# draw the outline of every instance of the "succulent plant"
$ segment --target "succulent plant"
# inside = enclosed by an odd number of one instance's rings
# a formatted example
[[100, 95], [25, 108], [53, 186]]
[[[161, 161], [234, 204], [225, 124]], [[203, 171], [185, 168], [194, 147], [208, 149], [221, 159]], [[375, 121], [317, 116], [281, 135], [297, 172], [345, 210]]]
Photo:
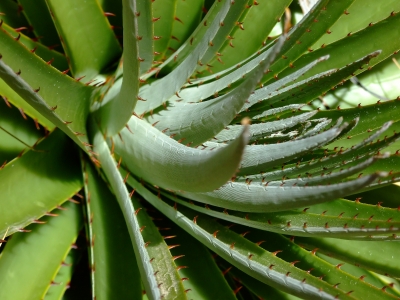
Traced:
[[400, 180], [399, 137], [400, 116], [398, 52], [400, 48], [400, 1], [386, 0], [384, 4], [371, 0], [320, 0], [310, 9], [293, 1], [205, 0], [68, 0], [1, 0], [0, 5], [0, 94], [4, 100], [0, 104], [0, 299], [267, 299], [398, 299], [400, 295], [399, 233], [400, 229], [399, 187], [393, 184]]

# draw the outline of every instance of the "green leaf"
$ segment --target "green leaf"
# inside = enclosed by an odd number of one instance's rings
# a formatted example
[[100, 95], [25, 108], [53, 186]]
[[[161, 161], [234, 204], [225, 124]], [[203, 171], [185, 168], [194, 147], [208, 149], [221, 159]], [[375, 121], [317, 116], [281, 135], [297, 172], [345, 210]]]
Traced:
[[296, 186], [287, 188], [279, 186], [266, 187], [262, 185], [251, 184], [250, 186], [246, 183], [235, 183], [231, 182], [221, 187], [216, 191], [203, 193], [190, 193], [192, 192], [178, 193], [181, 195], [200, 202], [230, 209], [251, 212], [261, 212], [280, 211], [329, 201], [352, 193], [371, 183], [379, 177], [374, 174], [350, 181], [330, 185], [298, 187]]
[[[396, 51], [400, 49], [400, 44], [397, 38], [400, 33], [400, 14], [394, 14], [381, 21], [360, 31], [328, 45], [324, 48], [320, 48], [299, 58], [296, 62], [296, 67], [301, 67], [306, 65], [320, 57], [329, 54], [330, 59], [318, 65], [314, 68], [307, 72], [306, 77], [320, 73], [330, 69], [339, 68], [357, 60], [361, 57], [365, 56], [375, 51], [380, 50], [381, 54], [370, 61], [370, 67], [385, 59]], [[286, 70], [279, 76], [285, 76], [292, 71]], [[363, 70], [358, 70], [357, 74], [370, 69], [365, 67]]]
[[[221, 3], [219, 2], [213, 1], [212, 5], [208, 10], [206, 15], [202, 21], [192, 33], [191, 37], [186, 40], [176, 52], [167, 59], [164, 63], [159, 66], [160, 69], [170, 72], [186, 61], [193, 51], [199, 44], [204, 43], [205, 47], [210, 41], [203, 41], [203, 37], [207, 34], [211, 24], [220, 16]], [[235, 25], [235, 21], [238, 21], [246, 1], [234, 2], [239, 5], [233, 7], [231, 13], [225, 16], [224, 26], [219, 29], [213, 40], [213, 48], [206, 49], [203, 57], [203, 61], [209, 61], [215, 54], [214, 48], [217, 49], [223, 44], [227, 36]]]
[[11, 107], [7, 107], [6, 103], [0, 100], [0, 140], [2, 141], [0, 145], [0, 162], [9, 161], [16, 157], [20, 153], [28, 146], [32, 147], [43, 135], [43, 131], [36, 127], [34, 121], [23, 116], [18, 109]]
[[169, 220], [168, 225], [176, 236], [173, 240], [174, 243], [180, 247], [172, 248], [171, 252], [174, 256], [175, 262], [180, 269], [179, 271], [181, 278], [185, 279], [183, 282], [185, 289], [190, 299], [202, 299], [206, 300], [211, 299], [236, 299], [234, 293], [227, 283], [222, 273], [208, 249], [190, 235], [170, 221]]
[[[299, 57], [311, 47], [319, 37], [325, 34], [328, 29], [332, 26], [355, 0], [337, 1], [327, 0], [323, 0], [318, 2], [308, 14], [289, 31], [288, 36], [289, 39], [282, 50], [284, 57], [275, 64], [271, 66], [271, 72], [265, 75], [262, 82], [266, 82], [279, 75], [281, 78], [293, 72], [293, 68], [287, 68], [294, 64], [296, 68], [305, 66], [305, 64], [300, 64], [297, 62]], [[366, 53], [359, 55], [352, 60], [353, 61], [378, 49], [374, 49]], [[313, 56], [315, 60], [326, 55], [330, 55], [330, 52], [317, 56]], [[283, 69], [287, 69], [284, 76], [280, 74]], [[344, 62], [341, 66], [345, 65]], [[319, 70], [322, 68], [316, 68]]]
[[29, 28], [29, 24], [24, 15], [20, 13], [20, 9], [17, 3], [11, 0], [3, 0], [0, 4], [0, 15], [2, 20], [10, 26], [14, 28], [19, 28], [24, 27], [27, 29]]
[[[89, 252], [91, 268], [92, 290], [92, 295], [98, 299], [115, 299], [116, 297], [120, 299], [140, 299], [142, 292], [141, 287], [140, 276], [131, 242], [130, 241], [129, 234], [117, 201], [90, 162], [83, 160], [84, 170], [87, 220], [86, 224], [89, 244]], [[122, 270], [124, 270], [124, 276], [120, 276]]]
[[323, 254], [316, 249], [316, 255], [321, 258], [328, 262], [334, 266], [339, 265], [341, 270], [354, 276], [355, 278], [362, 279], [362, 281], [367, 283], [383, 291], [393, 297], [395, 295], [396, 299], [400, 296], [399, 292], [394, 288], [394, 281], [392, 285], [392, 283], [387, 281], [388, 277], [386, 277], [386, 281], [381, 277], [377, 274], [367, 270], [355, 265], [349, 264]]
[[24, 0], [18, 0], [18, 1], [22, 8], [22, 12], [29, 22], [32, 27], [35, 34], [40, 40], [40, 42], [47, 46], [52, 47], [61, 48], [61, 42], [49, 11], [45, 0], [38, 0], [34, 1]]
[[139, 222], [136, 215], [136, 211], [131, 200], [123, 179], [118, 171], [116, 163], [112, 156], [105, 140], [98, 128], [94, 120], [91, 120], [91, 128], [93, 135], [93, 149], [98, 155], [98, 159], [115, 195], [124, 217], [132, 243], [142, 280], [150, 299], [159, 299], [161, 296], [161, 290], [157, 283], [154, 269], [151, 263], [151, 259], [148, 252], [146, 251], [145, 242], [141, 234]]
[[[19, 42], [13, 39], [13, 37], [1, 29], [0, 32], [0, 48], [2, 72], [1, 78], [10, 86], [26, 101], [36, 109], [40, 114], [44, 115], [62, 129], [86, 151], [82, 143], [87, 142], [86, 131], [86, 120], [89, 110], [89, 106], [93, 91], [93, 88], [84, 85], [61, 73], [47, 64], [37, 56], [33, 54]], [[15, 73], [21, 71], [20, 75]]]
[[[218, 73], [236, 64], [241, 62], [251, 56], [265, 44], [272, 29], [280, 19], [283, 13], [292, 1], [293, 0], [286, 0], [284, 1], [249, 1], [248, 6], [241, 16], [239, 21], [226, 40], [223, 46], [218, 50], [218, 54], [209, 62], [207, 68], [199, 68], [199, 71], [208, 69], [212, 73]], [[251, 39], [247, 38], [250, 36], [252, 37]]]
[[400, 247], [400, 243], [396, 242], [366, 241], [341, 240], [339, 243], [336, 239], [328, 238], [296, 238], [296, 242], [308, 249], [318, 248], [318, 251], [329, 256], [372, 271], [395, 277], [400, 277], [400, 264], [398, 259], [398, 255]]
[[[199, 62], [203, 60], [207, 61], [206, 57], [212, 48], [218, 48], [218, 43], [222, 43], [225, 38], [225, 31], [233, 25], [236, 19], [241, 12], [243, 7], [247, 1], [243, 0], [238, 0], [232, 5], [230, 0], [224, 0], [220, 2], [215, 2], [215, 6], [220, 8], [214, 18], [207, 24], [207, 31], [201, 36], [200, 40], [193, 45], [190, 53], [176, 68], [163, 78], [141, 88], [139, 95], [144, 101], [138, 102], [135, 112], [141, 114], [156, 108], [161, 105], [173, 95], [179, 92], [183, 84], [189, 79]], [[221, 26], [221, 22], [224, 22], [224, 26]], [[209, 45], [211, 41], [214, 46]], [[164, 91], [161, 93], [158, 91]]]
[[[123, 2], [124, 16], [129, 16], [130, 20], [126, 23], [124, 22], [124, 43], [126, 46], [125, 30], [132, 28], [128, 37], [137, 39], [137, 58], [134, 56], [131, 58], [139, 60], [140, 70], [140, 74], [143, 74], [151, 68], [153, 61], [154, 51], [153, 44], [154, 32], [152, 18], [152, 1], [124, 0]], [[126, 60], [128, 55], [132, 56], [131, 52], [128, 52], [128, 54], [124, 56], [124, 60]], [[134, 26], [127, 27], [126, 24], [133, 25], [131, 22], [135, 22]], [[130, 10], [130, 12], [126, 13], [125, 9]], [[128, 45], [129, 48], [124, 48], [129, 50], [132, 47]]]
[[50, 293], [51, 285], [63, 263], [77, 237], [82, 224], [80, 211], [80, 207], [72, 203], [67, 203], [57, 217], [48, 217], [39, 221], [47, 222], [44, 224], [35, 224], [30, 226], [28, 230], [33, 232], [25, 233], [26, 232], [15, 233], [8, 242], [0, 258], [0, 298], [5, 300], [24, 299], [42, 299], [48, 290]]
[[10, 103], [11, 103], [20, 110], [24, 112], [24, 114], [30, 117], [46, 128], [50, 131], [54, 129], [55, 125], [50, 121], [44, 117], [23, 99], [11, 88], [0, 78], [0, 92], [2, 97], [5, 103], [5, 99]]
[[370, 297], [373, 299], [397, 299], [394, 296], [381, 290], [381, 286], [376, 287], [365, 281], [361, 280], [351, 272], [346, 272], [344, 267], [342, 270], [341, 265], [333, 265], [315, 255], [315, 250], [310, 252], [295, 244], [296, 238], [293, 241], [288, 238], [274, 233], [262, 232], [255, 230], [247, 231], [247, 227], [235, 226], [231, 228], [237, 233], [241, 233], [245, 232], [246, 238], [250, 241], [256, 243], [261, 242], [261, 247], [273, 253], [280, 258], [293, 264], [298, 268], [307, 271], [315, 276], [320, 276], [320, 279], [335, 286], [339, 290], [346, 292], [352, 297], [356, 299], [367, 299]]
[[396, 112], [400, 106], [400, 101], [394, 100], [376, 104], [361, 106], [354, 108], [341, 110], [332, 110], [322, 111], [317, 114], [318, 117], [333, 119], [334, 120], [342, 116], [346, 122], [352, 119], [359, 118], [359, 121], [356, 127], [351, 131], [352, 143], [353, 144], [362, 140], [357, 138], [357, 136], [363, 133], [368, 133], [382, 127], [382, 125], [389, 121], [396, 122], [400, 122], [400, 116]]
[[[347, 9], [347, 13], [342, 15], [334, 25], [330, 29], [330, 31], [320, 38], [317, 43], [313, 45], [315, 48], [319, 48], [322, 44], [326, 45], [338, 40], [346, 37], [348, 33], [354, 33], [367, 27], [371, 23], [373, 24], [387, 18], [391, 13], [391, 12], [400, 10], [400, 3], [395, 0], [389, 0], [379, 4], [373, 0], [355, 0], [351, 6]], [[367, 14], [369, 18], [365, 18]]]
[[289, 83], [295, 80], [304, 75], [307, 71], [311, 69], [320, 62], [329, 59], [329, 55], [324, 57], [322, 57], [308, 65], [279, 80], [266, 86], [256, 90], [249, 98], [248, 100], [242, 108], [241, 111], [245, 111], [246, 110], [253, 105], [261, 101], [261, 100], [265, 100], [271, 98], [273, 94], [282, 92], [282, 90], [290, 89], [294, 85], [289, 85], [289, 87], [286, 87]]
[[48, 6], [51, 13], [58, 32], [61, 38], [64, 49], [70, 62], [72, 74], [77, 78], [85, 76], [85, 81], [88, 81], [103, 71], [118, 59], [121, 53], [119, 44], [99, 4], [94, 0], [88, 0], [84, 2], [77, 0], [66, 1], [54, 0], [46, 0]]
[[56, 300], [63, 299], [64, 294], [70, 287], [70, 283], [72, 279], [73, 274], [81, 256], [79, 251], [75, 250], [75, 246], [72, 246], [71, 249], [63, 261], [63, 262], [57, 273], [53, 278], [54, 284], [51, 284], [46, 293], [43, 299], [46, 300]]
[[203, 215], [200, 216], [192, 211], [181, 207], [177, 210], [158, 198], [149, 191], [134, 179], [129, 176], [128, 183], [149, 202], [175, 223], [220, 256], [227, 261], [253, 277], [263, 282], [275, 287], [307, 299], [315, 299], [315, 297], [320, 297], [332, 299], [339, 294], [341, 299], [352, 299], [346, 293], [334, 288], [331, 284], [320, 280], [306, 272], [295, 267], [289, 263], [282, 260], [271, 253], [266, 251], [256, 244], [248, 240], [241, 235], [235, 233], [226, 227]]
[[128, 124], [128, 128], [124, 128], [120, 134], [121, 138], [117, 136], [112, 139], [115, 144], [115, 152], [121, 157], [123, 157], [123, 164], [127, 166], [129, 170], [147, 181], [165, 188], [178, 190], [195, 191], [208, 191], [217, 188], [226, 182], [236, 171], [239, 165], [246, 144], [248, 140], [246, 129], [231, 143], [222, 149], [214, 151], [205, 151], [198, 149], [190, 148], [181, 144], [165, 135], [146, 122], [136, 117], [132, 117]]
[[171, 39], [171, 34], [174, 22], [175, 11], [176, 11], [177, 0], [165, 0], [163, 1], [155, 1], [152, 5], [153, 17], [157, 19], [154, 23], [154, 37], [158, 37], [153, 41], [154, 47], [154, 52], [159, 53], [154, 55], [154, 61], [160, 61], [166, 58], [165, 53], [167, 51], [168, 45]]
[[365, 72], [360, 74], [357, 77], [361, 84], [367, 88], [366, 90], [355, 84], [348, 82], [334, 90], [332, 90], [323, 98], [325, 103], [330, 107], [335, 107], [339, 104], [341, 108], [348, 108], [357, 106], [360, 102], [359, 101], [361, 98], [363, 105], [373, 104], [377, 102], [377, 94], [381, 100], [388, 99], [394, 99], [399, 96], [399, 92], [397, 88], [397, 83], [399, 79], [400, 75], [399, 69], [396, 65], [393, 60], [399, 61], [400, 54], [392, 55], [392, 60], [386, 60], [375, 66], [373, 72]]
[[201, 20], [202, 12], [202, 8], [205, 0], [193, 0], [189, 2], [185, 0], [175, 0], [176, 3], [173, 17], [173, 21], [169, 21], [172, 23], [172, 29], [170, 34], [168, 37], [168, 47], [165, 56], [174, 56], [175, 52], [190, 36], [199, 24]]
[[[0, 60], [0, 77], [11, 87], [27, 102], [37, 110], [49, 120], [57, 126], [62, 130], [84, 150], [87, 151], [84, 144], [87, 139], [84, 133], [76, 132], [73, 131], [73, 125], [68, 125], [73, 122], [63, 121], [60, 115], [55, 112], [56, 107], [52, 107], [38, 94], [39, 90], [35, 90], [25, 81], [7, 65], [5, 64], [3, 60]], [[74, 125], [76, 124], [74, 121]]]
[[32, 52], [33, 52], [38, 56], [51, 65], [60, 71], [64, 71], [68, 69], [68, 63], [66, 57], [62, 54], [56, 51], [51, 48], [47, 47], [31, 38], [17, 31], [6, 24], [3, 24], [1, 27], [10, 35], [17, 38], [19, 42]]
[[[308, 103], [313, 100], [320, 101], [317, 97], [344, 81], [346, 80], [366, 64], [368, 64], [371, 59], [379, 55], [381, 51], [376, 51], [338, 70], [330, 70], [313, 76], [289, 86], [279, 90], [270, 92], [269, 94], [265, 93], [261, 93], [254, 95], [249, 100], [250, 103], [257, 103], [254, 107], [250, 107], [249, 111], [253, 110], [257, 111], [250, 115], [254, 118], [260, 117], [258, 111], [262, 111], [274, 104], [274, 106], [280, 106], [298, 103]], [[269, 89], [265, 88], [267, 92]]]
[[304, 154], [309, 151], [320, 147], [330, 142], [340, 134], [349, 124], [345, 123], [341, 126], [342, 119], [338, 119], [337, 124], [330, 129], [326, 131], [313, 136], [307, 137], [303, 139], [299, 139], [278, 144], [262, 145], [250, 145], [246, 147], [246, 151], [240, 166], [239, 175], [244, 175], [253, 174], [266, 171], [270, 168], [277, 166], [292, 159], [297, 158], [302, 154]]
[[[156, 280], [158, 289], [160, 290], [161, 298], [166, 299], [187, 299], [185, 293], [185, 289], [183, 285], [182, 278], [178, 272], [180, 268], [175, 263], [176, 258], [172, 256], [170, 249], [178, 245], [167, 245], [165, 240], [176, 238], [174, 235], [170, 235], [162, 236], [158, 227], [154, 224], [153, 219], [145, 210], [145, 208], [138, 201], [137, 194], [131, 199], [136, 210], [135, 212], [140, 226], [140, 231], [145, 242], [145, 250], [150, 258], [150, 262], [154, 271], [154, 276]], [[152, 294], [147, 289], [146, 288], [148, 294]], [[142, 277], [142, 281], [147, 280]]]
[[[265, 58], [246, 80], [237, 87], [228, 93], [215, 99], [200, 103], [189, 104], [185, 103], [181, 104], [177, 103], [166, 111], [161, 111], [156, 116], [152, 115], [151, 121], [156, 123], [156, 127], [164, 132], [168, 135], [174, 134], [176, 139], [184, 139], [188, 142], [196, 146], [210, 139], [227, 126], [239, 111], [247, 99], [251, 94], [267, 68], [275, 61], [284, 40], [283, 37], [272, 49], [269, 55]], [[239, 131], [232, 139], [239, 135]]]
[[340, 148], [334, 148], [334, 151], [316, 151], [308, 156], [310, 157], [304, 157], [303, 162], [299, 160], [297, 162], [293, 161], [289, 164], [285, 165], [284, 168], [272, 170], [261, 175], [256, 175], [246, 176], [250, 179], [257, 180], [261, 179], [265, 181], [279, 180], [301, 176], [302, 177], [316, 175], [310, 172], [315, 172], [318, 176], [327, 169], [342, 167], [344, 165], [352, 165], [353, 163], [357, 164], [359, 158], [367, 159], [377, 154], [383, 149], [400, 138], [398, 133], [385, 139], [374, 142], [372, 142], [390, 127], [391, 123], [390, 121], [382, 126], [383, 127], [367, 137], [356, 145], [352, 145], [348, 149]]
[[0, 170], [0, 206], [4, 208], [0, 212], [0, 236], [3, 236], [7, 230], [9, 235], [18, 231], [41, 217], [71, 197], [80, 190], [82, 183], [80, 176], [77, 154], [72, 147], [71, 143], [61, 131], [57, 130], [35, 148], [36, 150], [30, 150], [21, 157], [8, 163], [4, 168]]
[[[316, 114], [316, 111], [310, 111], [293, 117], [287, 118], [281, 120], [262, 123], [252, 124], [249, 126], [249, 130], [251, 137], [250, 142], [259, 140], [267, 135], [274, 133], [280, 132], [296, 126], [306, 121], [310, 118]], [[219, 143], [229, 141], [235, 137], [241, 129], [243, 127], [240, 125], [232, 125], [228, 126], [218, 134], [214, 137]]]
[[[138, 100], [139, 83], [139, 74], [151, 66], [153, 53], [152, 46], [151, 38], [152, 34], [151, 13], [151, 4], [147, 1], [123, 0], [123, 25], [125, 29], [123, 33], [124, 41], [124, 77], [117, 82], [102, 101], [98, 116], [100, 125], [105, 133], [110, 136], [116, 134], [123, 128], [130, 118]], [[147, 63], [150, 59], [150, 65]]]
[[265, 284], [253, 278], [245, 273], [234, 267], [230, 267], [228, 275], [231, 275], [242, 284], [258, 297], [261, 299], [266, 299], [287, 300], [299, 300], [300, 298], [281, 291]]
[[300, 209], [294, 209], [280, 212], [262, 213], [259, 212], [249, 213], [218, 208], [207, 205], [196, 204], [192, 201], [189, 202], [162, 192], [162, 195], [177, 203], [185, 206], [191, 209], [216, 218], [258, 229], [283, 234], [289, 234], [298, 236], [313, 237], [332, 237], [346, 239], [353, 239], [365, 237], [375, 234], [394, 234], [400, 232], [400, 220], [395, 210], [386, 207], [382, 207], [374, 205], [361, 204], [357, 202], [341, 199]]

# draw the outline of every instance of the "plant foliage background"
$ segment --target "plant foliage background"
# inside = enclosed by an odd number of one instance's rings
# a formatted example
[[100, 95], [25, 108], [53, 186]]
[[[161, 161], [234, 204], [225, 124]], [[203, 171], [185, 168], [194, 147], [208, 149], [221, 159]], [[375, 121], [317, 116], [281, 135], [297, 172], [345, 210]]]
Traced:
[[0, 5], [0, 94], [4, 100], [0, 103], [0, 299], [298, 299], [398, 299], [400, 295], [399, 235], [400, 230], [399, 177], [399, 97], [400, 2], [387, 0], [382, 3], [370, 0], [321, 0], [314, 4], [308, 1], [268, 0], [85, 0], [1, 0]]

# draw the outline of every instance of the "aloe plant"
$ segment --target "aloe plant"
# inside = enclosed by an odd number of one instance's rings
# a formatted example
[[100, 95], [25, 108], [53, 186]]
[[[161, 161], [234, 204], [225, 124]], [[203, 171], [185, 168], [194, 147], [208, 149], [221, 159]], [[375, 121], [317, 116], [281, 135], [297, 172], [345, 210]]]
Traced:
[[0, 4], [0, 94], [4, 100], [0, 105], [0, 299], [250, 299], [263, 298], [284, 299], [395, 299], [400, 297], [400, 266], [398, 261], [400, 222], [397, 182], [400, 178], [399, 143], [400, 105], [398, 94], [400, 34], [400, 2], [392, 0], [379, 4], [371, 0], [320, 0], [310, 10], [291, 1], [205, 0], [120, 1], [104, 0], [69, 1], [51, 0], [2, 0]]

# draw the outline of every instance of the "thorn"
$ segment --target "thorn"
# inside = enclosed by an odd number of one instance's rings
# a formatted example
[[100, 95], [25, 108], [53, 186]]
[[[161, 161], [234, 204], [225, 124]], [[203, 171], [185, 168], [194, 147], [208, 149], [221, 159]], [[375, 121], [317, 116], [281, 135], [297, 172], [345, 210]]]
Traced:
[[282, 250], [277, 250], [277, 251], [270, 253], [275, 256], [279, 253], [284, 251]]
[[175, 20], [183, 24], [184, 24], [181, 19], [180, 19], [176, 16], [175, 15], [174, 20]]
[[25, 114], [23, 109], [21, 108], [19, 108], [19, 110], [22, 116], [25, 120], [27, 120], [27, 116]]
[[177, 255], [179, 256], [173, 256], [172, 258], [175, 262], [175, 260], [185, 256], [186, 255]]
[[241, 290], [243, 286], [240, 286], [233, 291], [233, 292], [235, 295]]
[[169, 250], [180, 246], [181, 245], [175, 244], [177, 245], [169, 245], [168, 248]]
[[226, 269], [223, 271], [222, 272], [223, 275], [226, 275], [232, 268], [232, 266], [230, 266], [230, 267]]
[[241, 234], [242, 237], [243, 235], [243, 237], [249, 233], [251, 232], [249, 231], [247, 231]]
[[43, 215], [54, 217], [58, 216], [58, 214], [50, 213], [51, 212], [47, 212]]
[[188, 266], [179, 266], [175, 269], [178, 271], [182, 269], [188, 268]]
[[86, 77], [86, 75], [82, 76], [78, 78], [76, 78], [74, 79], [78, 82], [82, 79]]
[[126, 183], [130, 174], [130, 172], [128, 172], [125, 177], [123, 181], [125, 182], [123, 183]]
[[37, 220], [32, 221], [32, 223], [39, 224], [45, 224], [46, 222], [47, 221], [42, 221], [35, 219]]
[[336, 265], [336, 268], [339, 269], [345, 264], [343, 263], [338, 263], [340, 264]]

